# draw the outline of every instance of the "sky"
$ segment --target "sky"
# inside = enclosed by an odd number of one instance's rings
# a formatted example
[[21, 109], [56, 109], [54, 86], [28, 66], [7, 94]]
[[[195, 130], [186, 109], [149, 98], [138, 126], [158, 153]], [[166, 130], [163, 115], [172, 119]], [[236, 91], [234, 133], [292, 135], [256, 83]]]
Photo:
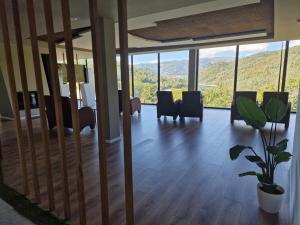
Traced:
[[[259, 44], [241, 45], [240, 48], [240, 57], [245, 57], [250, 56], [256, 54], [260, 52], [269, 51], [274, 51], [281, 50], [283, 44], [283, 49], [285, 46], [285, 42], [271, 42], [273, 43], [263, 43]], [[200, 49], [200, 58], [228, 57], [235, 57], [236, 46], [225, 46], [227, 47], [210, 48], [204, 49]], [[166, 52], [161, 53], [161, 61], [185, 60], [188, 60], [188, 56], [189, 54], [187, 50], [184, 51]], [[134, 64], [149, 63], [157, 63], [157, 53], [152, 54], [134, 55]], [[290, 42], [290, 47], [292, 47], [300, 45], [300, 40]], [[117, 58], [118, 62], [120, 60], [118, 56]]]

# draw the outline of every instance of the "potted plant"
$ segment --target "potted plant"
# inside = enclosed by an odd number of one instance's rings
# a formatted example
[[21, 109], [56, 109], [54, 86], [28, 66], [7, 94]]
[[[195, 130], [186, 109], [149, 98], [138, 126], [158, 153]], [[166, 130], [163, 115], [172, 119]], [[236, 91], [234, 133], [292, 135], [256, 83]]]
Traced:
[[[286, 151], [288, 140], [285, 139], [278, 141], [276, 136], [277, 132], [277, 123], [284, 117], [287, 112], [287, 106], [278, 99], [276, 98], [272, 98], [265, 107], [264, 109], [260, 108], [257, 103], [250, 99], [245, 97], [239, 97], [237, 100], [237, 108], [244, 121], [249, 125], [258, 130], [261, 139], [263, 152], [260, 154], [250, 146], [238, 145], [231, 148], [229, 152], [231, 160], [235, 160], [245, 151], [250, 152], [244, 156], [249, 161], [256, 164], [259, 168], [259, 172], [255, 171], [250, 171], [239, 174], [240, 177], [249, 176], [256, 176], [259, 182], [257, 188], [258, 199], [260, 208], [269, 213], [278, 213], [281, 207], [284, 193], [284, 188], [275, 183], [275, 172], [280, 163], [287, 162], [291, 159], [292, 155]], [[271, 121], [271, 129], [267, 135], [263, 129], [268, 121]]]

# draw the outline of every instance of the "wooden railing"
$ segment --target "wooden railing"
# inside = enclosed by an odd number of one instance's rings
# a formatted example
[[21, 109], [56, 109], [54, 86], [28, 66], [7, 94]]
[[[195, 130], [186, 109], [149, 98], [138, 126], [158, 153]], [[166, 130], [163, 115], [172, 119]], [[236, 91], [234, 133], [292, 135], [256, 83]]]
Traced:
[[[52, 173], [53, 165], [49, 147], [50, 139], [48, 130], [44, 96], [45, 90], [43, 84], [39, 45], [37, 34], [35, 5], [33, 0], [27, 0], [26, 3], [29, 26], [30, 39], [39, 107], [41, 135], [43, 152], [42, 159], [46, 177], [47, 210], [52, 211], [56, 210], [54, 184], [59, 183], [62, 188], [64, 219], [71, 220], [70, 193], [70, 187], [68, 173], [65, 137], [64, 131], [60, 89], [59, 84], [57, 58], [52, 8], [52, 0], [43, 0], [44, 12], [46, 25], [48, 49], [50, 57], [51, 79], [55, 108], [60, 167], [60, 177], [54, 177]], [[17, 141], [20, 168], [22, 179], [22, 193], [28, 196], [33, 194], [33, 203], [41, 204], [41, 194], [40, 179], [38, 175], [36, 145], [34, 137], [32, 118], [29, 98], [24, 49], [23, 37], [18, 0], [12, 0], [12, 9], [16, 43], [26, 119], [28, 145], [22, 145], [24, 137], [18, 105], [15, 71], [13, 64], [10, 33], [5, 0], [0, 0], [0, 15], [3, 40], [9, 84]], [[92, 42], [97, 110], [98, 134], [99, 169], [101, 212], [99, 212], [101, 224], [109, 225], [108, 181], [106, 155], [105, 132], [105, 118], [104, 97], [100, 90], [103, 90], [104, 71], [99, 64], [102, 60], [101, 47], [101, 35], [97, 35], [96, 21], [98, 16], [97, 7], [97, 0], [89, 0], [89, 7]], [[127, 5], [126, 0], [118, 0], [119, 23], [123, 101], [123, 117], [125, 190], [126, 224], [134, 225], [133, 194], [132, 167], [131, 122], [129, 110], [129, 87], [128, 52], [127, 21]], [[74, 63], [74, 52], [72, 40], [72, 32], [69, 0], [61, 0], [63, 31], [67, 61], [67, 71], [70, 88], [71, 108], [73, 130], [73, 139], [76, 156], [76, 166], [77, 200], [81, 225], [87, 224], [87, 209], [86, 205], [81, 141], [78, 107], [76, 91], [76, 83]], [[32, 178], [33, 190], [29, 187], [29, 172]], [[30, 155], [30, 161], [26, 158], [27, 150], [25, 146], [28, 146], [28, 151]], [[0, 167], [2, 162], [1, 145], [0, 141]], [[27, 171], [27, 164], [30, 164], [31, 171]], [[0, 176], [2, 180], [2, 172], [0, 168]]]

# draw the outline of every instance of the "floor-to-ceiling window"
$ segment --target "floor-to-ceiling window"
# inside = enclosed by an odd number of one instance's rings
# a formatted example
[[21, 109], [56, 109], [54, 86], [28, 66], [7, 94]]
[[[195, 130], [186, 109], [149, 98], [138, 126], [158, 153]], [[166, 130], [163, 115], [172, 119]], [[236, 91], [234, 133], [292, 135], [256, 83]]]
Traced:
[[288, 64], [287, 69], [287, 74], [285, 86], [285, 91], [289, 92], [289, 99], [292, 105], [292, 111], [296, 111], [297, 109], [297, 103], [300, 78], [300, 40], [296, 41], [290, 41], [289, 48]]
[[[120, 56], [118, 54], [116, 57], [117, 73], [118, 90], [121, 90], [122, 89], [121, 74], [120, 60]], [[130, 96], [133, 97], [132, 86], [132, 70], [131, 61], [131, 57], [130, 54], [128, 58], [129, 68], [129, 84], [130, 92]]]
[[186, 91], [188, 88], [188, 69], [189, 55], [189, 51], [177, 51], [173, 52], [164, 52], [160, 54], [160, 75], [161, 73], [160, 82], [160, 89], [163, 90], [169, 90], [173, 92], [173, 94], [174, 100], [183, 98], [182, 97], [182, 91]]
[[253, 44], [245, 45], [241, 45], [239, 53], [239, 61], [237, 87], [237, 91], [257, 91], [257, 96], [258, 101], [262, 101], [262, 96], [264, 91], [278, 91], [278, 86], [279, 74], [281, 62], [281, 51], [285, 46], [285, 42], [272, 42], [270, 43]]
[[198, 88], [202, 93], [204, 97], [204, 105], [208, 107], [224, 107], [229, 108], [231, 105], [233, 93], [234, 72], [235, 66], [236, 46], [229, 46], [227, 47], [223, 47], [204, 49], [199, 49], [198, 80]]
[[133, 65], [134, 75], [133, 73], [134, 81], [134, 96], [140, 98], [142, 103], [151, 104], [155, 104], [157, 101], [156, 94], [158, 87], [158, 54], [157, 53], [153, 54], [133, 55]]

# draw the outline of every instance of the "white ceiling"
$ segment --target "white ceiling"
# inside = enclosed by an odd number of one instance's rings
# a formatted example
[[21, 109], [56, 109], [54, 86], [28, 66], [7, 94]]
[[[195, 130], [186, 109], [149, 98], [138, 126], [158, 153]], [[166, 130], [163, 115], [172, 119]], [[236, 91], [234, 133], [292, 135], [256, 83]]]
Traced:
[[[150, 0], [128, 0], [128, 23], [129, 29], [135, 29], [149, 26], [153, 26], [155, 21], [168, 19], [206, 12], [249, 4], [257, 3], [261, 0]], [[300, 18], [300, 0], [275, 0], [275, 40], [300, 39], [300, 23], [295, 22]], [[89, 26], [88, 0], [70, 0], [71, 10], [71, 16], [79, 19], [73, 22], [73, 28]], [[99, 11], [103, 10], [103, 14], [107, 16], [111, 15], [116, 23], [116, 45], [118, 49], [118, 32], [116, 0], [98, 0], [100, 4]], [[129, 35], [129, 47], [134, 48], [159, 46], [174, 45], [174, 43], [163, 44], [158, 42], [149, 41]], [[42, 0], [34, 0], [36, 11], [36, 16], [38, 31], [39, 34], [45, 34], [45, 25], [43, 13], [43, 7]], [[56, 32], [62, 30], [60, 0], [52, 0], [55, 28]], [[24, 38], [29, 38], [27, 15], [26, 12], [26, 0], [19, 0]], [[82, 38], [74, 40], [74, 46], [78, 48], [91, 49], [90, 33], [85, 33]], [[7, 0], [7, 6], [10, 18], [9, 21], [12, 21], [11, 5], [11, 1]], [[175, 44], [189, 44], [198, 42], [182, 41]]]

